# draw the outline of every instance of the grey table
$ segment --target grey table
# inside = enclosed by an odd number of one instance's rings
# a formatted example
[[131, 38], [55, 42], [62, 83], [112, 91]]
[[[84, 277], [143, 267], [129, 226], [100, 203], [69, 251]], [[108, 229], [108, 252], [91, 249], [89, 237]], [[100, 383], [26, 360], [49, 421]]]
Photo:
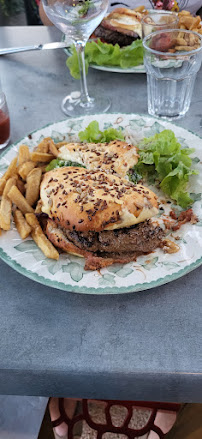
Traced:
[[[199, 268], [178, 280], [163, 286], [143, 292], [120, 296], [88, 296], [64, 292], [38, 284], [22, 276], [0, 261], [1, 278], [0, 285], [0, 394], [55, 396], [164, 401], [187, 401], [202, 402], [202, 269]], [[78, 89], [79, 83], [71, 78], [65, 65], [66, 55], [62, 50], [19, 54], [0, 58], [0, 74], [9, 105], [12, 125], [12, 142], [16, 141], [28, 133], [50, 122], [65, 119], [59, 106], [65, 94]], [[108, 94], [112, 100], [111, 111], [115, 111], [147, 113], [146, 96], [146, 79], [144, 74], [120, 74], [101, 72], [90, 69], [88, 76], [89, 89]], [[60, 34], [55, 28], [35, 27], [0, 28], [0, 47], [53, 41], [60, 39]], [[187, 116], [179, 124], [202, 135], [202, 71], [197, 79], [191, 107]]]

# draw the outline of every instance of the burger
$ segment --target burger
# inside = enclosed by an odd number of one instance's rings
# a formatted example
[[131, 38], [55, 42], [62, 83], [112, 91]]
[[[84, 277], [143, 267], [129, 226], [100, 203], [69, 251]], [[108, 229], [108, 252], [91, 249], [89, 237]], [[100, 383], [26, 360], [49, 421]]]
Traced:
[[80, 167], [71, 166], [54, 169], [46, 173], [41, 184], [41, 195], [42, 211], [46, 216], [45, 232], [51, 242], [58, 248], [66, 252], [85, 258], [85, 270], [96, 270], [114, 263], [126, 263], [136, 260], [137, 256], [149, 253], [161, 246], [164, 233], [160, 226], [150, 219], [158, 213], [158, 203], [157, 196], [149, 189], [140, 184], [133, 185], [130, 181], [115, 174], [111, 174], [101, 170], [91, 170]]
[[141, 24], [142, 14], [133, 10], [126, 8], [116, 8], [102, 20], [101, 24], [98, 26], [94, 32], [95, 36], [102, 39], [105, 42], [110, 43], [114, 45], [118, 43], [120, 47], [126, 46], [132, 44], [136, 40], [142, 38], [142, 26]]

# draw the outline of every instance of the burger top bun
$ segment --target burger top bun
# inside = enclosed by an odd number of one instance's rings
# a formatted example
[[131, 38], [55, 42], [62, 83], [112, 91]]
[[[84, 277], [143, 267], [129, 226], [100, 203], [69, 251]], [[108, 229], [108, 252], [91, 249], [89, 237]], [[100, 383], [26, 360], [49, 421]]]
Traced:
[[91, 170], [101, 169], [107, 172], [108, 171], [111, 173], [116, 173], [122, 177], [125, 177], [129, 169], [133, 167], [137, 162], [139, 157], [137, 151], [136, 147], [125, 142], [119, 140], [115, 140], [108, 143], [69, 143], [63, 146], [59, 150], [58, 156], [60, 159], [69, 160], [80, 164]]
[[42, 212], [48, 214], [49, 218], [53, 219], [57, 225], [63, 228], [80, 231], [97, 231], [117, 229], [125, 227], [129, 227], [150, 218], [158, 213], [158, 207], [157, 196], [147, 188], [141, 185], [135, 185], [122, 178], [115, 175], [108, 174], [102, 171], [90, 171], [84, 168], [74, 167], [64, 167], [55, 169], [46, 173], [41, 185], [41, 190]]
[[141, 39], [142, 35], [142, 30], [141, 21], [142, 17], [141, 13], [127, 8], [116, 8], [109, 14], [103, 19], [102, 24], [104, 27], [120, 32], [132, 35], [134, 32], [138, 34]]

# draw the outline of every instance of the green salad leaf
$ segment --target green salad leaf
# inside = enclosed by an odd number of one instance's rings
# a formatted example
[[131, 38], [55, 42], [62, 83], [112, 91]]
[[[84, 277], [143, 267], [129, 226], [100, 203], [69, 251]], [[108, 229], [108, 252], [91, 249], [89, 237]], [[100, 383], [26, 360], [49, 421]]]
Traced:
[[96, 121], [92, 121], [85, 129], [84, 131], [80, 131], [78, 135], [81, 142], [102, 143], [107, 142], [107, 143], [111, 141], [116, 139], [124, 141], [124, 136], [121, 129], [118, 130], [111, 127], [103, 131], [100, 131], [98, 122]]
[[[142, 40], [139, 39], [134, 41], [132, 44], [121, 48], [118, 44], [113, 45], [111, 44], [105, 43], [98, 39], [97, 41], [91, 41], [87, 42], [85, 49], [85, 56], [86, 74], [88, 71], [89, 64], [96, 64], [100, 66], [116, 66], [120, 67], [124, 69], [129, 68], [143, 64], [143, 49]], [[70, 71], [70, 74], [76, 79], [80, 79], [80, 73], [77, 53], [75, 48], [73, 45], [71, 48], [72, 55], [67, 59], [66, 64]]]
[[193, 203], [194, 200], [190, 197], [190, 194], [186, 191], [188, 182], [190, 176], [198, 174], [196, 170], [191, 169], [192, 163], [192, 159], [188, 156], [195, 151], [193, 148], [182, 148], [175, 135], [171, 130], [165, 130], [149, 138], [143, 139], [138, 146], [139, 150], [138, 152], [140, 157], [137, 164], [134, 168], [134, 172], [141, 175], [148, 180], [153, 176], [158, 183], [163, 192], [167, 195], [183, 208], [186, 208]]
[[46, 172], [50, 171], [56, 168], [64, 167], [69, 166], [81, 167], [85, 168], [86, 167], [76, 162], [68, 161], [70, 160], [65, 160], [58, 158], [57, 159], [53, 159], [48, 165], [46, 168]]

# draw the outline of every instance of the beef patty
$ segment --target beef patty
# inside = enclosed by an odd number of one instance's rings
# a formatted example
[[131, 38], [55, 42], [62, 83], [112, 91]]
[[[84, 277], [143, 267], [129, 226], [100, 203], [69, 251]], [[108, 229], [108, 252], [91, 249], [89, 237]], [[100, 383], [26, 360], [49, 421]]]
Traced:
[[143, 222], [129, 228], [125, 228], [98, 232], [81, 232], [66, 230], [62, 230], [65, 236], [80, 249], [89, 251], [98, 254], [106, 253], [109, 254], [126, 254], [137, 252], [138, 254], [151, 252], [156, 248], [160, 246], [164, 233], [160, 226], [154, 226], [150, 220]]
[[114, 45], [117, 43], [120, 47], [126, 46], [132, 44], [134, 40], [140, 39], [139, 35], [135, 33], [134, 34], [133, 36], [122, 33], [114, 30], [108, 29], [104, 27], [101, 25], [99, 25], [94, 32], [95, 36], [104, 40], [105, 42], [110, 43]]

